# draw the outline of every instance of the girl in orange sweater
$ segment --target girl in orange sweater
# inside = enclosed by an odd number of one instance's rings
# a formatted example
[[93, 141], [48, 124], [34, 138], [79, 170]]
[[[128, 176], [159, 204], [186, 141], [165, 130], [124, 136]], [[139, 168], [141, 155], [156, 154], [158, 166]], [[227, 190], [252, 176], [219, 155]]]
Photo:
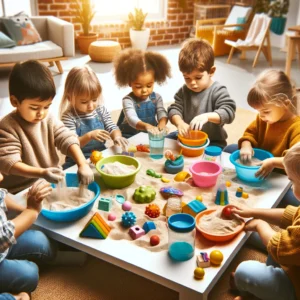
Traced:
[[[261, 166], [255, 176], [265, 178], [271, 173], [274, 168], [284, 169], [283, 160], [284, 156], [289, 149], [298, 142], [300, 142], [300, 118], [297, 114], [297, 98], [295, 92], [289, 79], [284, 72], [277, 70], [267, 70], [260, 74], [255, 83], [248, 94], [247, 100], [249, 105], [258, 111], [256, 119], [248, 127], [245, 131], [243, 136], [238, 140], [238, 146], [240, 149], [240, 157], [243, 162], [247, 162], [251, 161], [253, 154], [253, 148], [260, 148], [270, 152], [275, 156], [261, 162]], [[291, 190], [285, 195], [281, 204], [284, 208], [288, 203], [296, 206], [300, 205]], [[226, 152], [232, 152], [237, 149], [237, 145], [230, 145], [223, 150]]]
[[[233, 213], [246, 218], [254, 218], [246, 224], [245, 230], [257, 232], [263, 242], [267, 247], [269, 255], [266, 264], [261, 263], [257, 261], [245, 261], [240, 264], [233, 275], [233, 286], [241, 292], [242, 295], [234, 299], [239, 300], [245, 295], [253, 295], [260, 299], [286, 299], [293, 300], [300, 299], [300, 285], [299, 285], [300, 271], [300, 207], [287, 206], [286, 209], [277, 208], [273, 209], [265, 209], [237, 208], [232, 210]], [[296, 198], [300, 201], [300, 143], [296, 143], [286, 154], [283, 160], [284, 167], [289, 178], [293, 183], [293, 191]], [[275, 232], [268, 223], [275, 224], [284, 229], [280, 232]]]

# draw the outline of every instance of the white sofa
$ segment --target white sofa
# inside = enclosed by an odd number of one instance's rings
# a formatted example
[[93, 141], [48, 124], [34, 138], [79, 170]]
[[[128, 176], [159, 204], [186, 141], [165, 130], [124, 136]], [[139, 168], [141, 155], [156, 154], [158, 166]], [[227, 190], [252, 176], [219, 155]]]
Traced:
[[[16, 62], [25, 61], [31, 59], [36, 59], [43, 62], [49, 62], [51, 66], [55, 63], [60, 73], [64, 73], [60, 61], [68, 58], [74, 56], [75, 52], [74, 37], [74, 28], [73, 24], [65, 21], [53, 16], [35, 16], [30, 18], [42, 38], [42, 42], [29, 45], [16, 46], [12, 48], [0, 48], [0, 67], [4, 67], [13, 66]], [[4, 24], [0, 24], [1, 28]]]

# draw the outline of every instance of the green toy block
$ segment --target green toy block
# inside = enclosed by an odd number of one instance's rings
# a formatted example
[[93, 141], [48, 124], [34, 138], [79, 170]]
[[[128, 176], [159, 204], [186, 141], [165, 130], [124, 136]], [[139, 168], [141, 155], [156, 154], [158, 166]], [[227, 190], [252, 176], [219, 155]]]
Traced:
[[86, 237], [100, 239], [104, 239], [104, 238], [97, 229], [91, 222], [87, 227], [85, 227], [83, 231], [80, 234], [81, 237]]
[[110, 210], [112, 206], [112, 202], [111, 198], [105, 198], [101, 197], [99, 200], [98, 204], [98, 208], [99, 210], [108, 211]]

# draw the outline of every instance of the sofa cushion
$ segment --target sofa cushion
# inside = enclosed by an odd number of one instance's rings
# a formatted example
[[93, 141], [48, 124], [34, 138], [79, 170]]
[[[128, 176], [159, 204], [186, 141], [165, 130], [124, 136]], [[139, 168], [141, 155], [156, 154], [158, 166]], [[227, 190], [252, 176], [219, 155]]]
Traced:
[[0, 48], [8, 48], [12, 47], [16, 45], [17, 44], [6, 35], [2, 32], [0, 32]]
[[17, 44], [18, 45], [27, 45], [42, 41], [40, 36], [29, 17], [25, 14], [24, 13], [20, 13], [14, 16], [2, 18], [2, 21], [4, 25], [6, 30], [10, 36]]
[[42, 42], [30, 45], [19, 46], [11, 48], [4, 49], [0, 49], [0, 63], [7, 63], [23, 61], [30, 59], [43, 59], [59, 57], [63, 56], [63, 52], [62, 48], [50, 41]]

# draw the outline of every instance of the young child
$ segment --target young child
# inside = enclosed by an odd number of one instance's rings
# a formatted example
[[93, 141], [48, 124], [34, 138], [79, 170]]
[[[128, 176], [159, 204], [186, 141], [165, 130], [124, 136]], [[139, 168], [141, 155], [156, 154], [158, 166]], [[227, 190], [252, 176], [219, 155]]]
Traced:
[[119, 117], [117, 124], [122, 132], [123, 136], [128, 138], [140, 132], [145, 132], [150, 131], [157, 134], [165, 128], [168, 120], [166, 111], [163, 105], [162, 97], [157, 93], [153, 91], [155, 82], [162, 85], [170, 75], [170, 66], [166, 58], [162, 55], [156, 52], [144, 51], [133, 49], [125, 49], [114, 61], [116, 83], [120, 87], [130, 86], [133, 91], [123, 98], [123, 109]]
[[[247, 261], [240, 264], [234, 273], [233, 288], [237, 288], [243, 295], [251, 294], [260, 299], [286, 299], [293, 300], [300, 299], [300, 287], [299, 283], [300, 273], [300, 207], [289, 206], [285, 209], [261, 209], [239, 208], [231, 210], [233, 213], [246, 218], [255, 218], [246, 223], [245, 230], [258, 232], [263, 242], [267, 247], [269, 255], [266, 264], [255, 261]], [[300, 143], [296, 143], [286, 154], [283, 160], [284, 167], [289, 178], [293, 183], [293, 190], [297, 199], [300, 200]], [[275, 232], [268, 223], [277, 225], [284, 229], [280, 232]], [[244, 298], [237, 297], [236, 300]]]
[[[260, 148], [270, 152], [275, 156], [260, 162], [261, 166], [256, 175], [256, 176], [264, 178], [270, 174], [274, 168], [284, 169], [283, 160], [287, 150], [300, 141], [300, 118], [297, 114], [297, 97], [290, 81], [283, 71], [275, 70], [267, 70], [260, 74], [250, 91], [247, 98], [248, 104], [259, 112], [255, 121], [252, 122], [245, 131], [244, 136], [238, 140], [238, 145], [231, 145], [223, 150], [227, 152], [232, 152], [240, 147], [240, 157], [242, 161], [247, 162], [251, 161], [253, 154], [253, 148]], [[293, 205], [298, 206], [298, 202], [293, 195], [291, 190], [285, 195], [282, 204], [286, 206], [285, 202]]]
[[[47, 262], [53, 260], [56, 255], [56, 243], [47, 238], [45, 234], [36, 230], [29, 230], [30, 226], [34, 223], [38, 216], [42, 206], [41, 201], [50, 194], [52, 190], [50, 184], [43, 180], [38, 180], [29, 190], [27, 197], [27, 206], [24, 207], [18, 204], [7, 195], [7, 190], [0, 188], [0, 282], [0, 292], [5, 294], [0, 295], [0, 299], [29, 299], [28, 293], [34, 291], [37, 286], [39, 277], [37, 263]], [[21, 213], [14, 218], [8, 221], [6, 213], [9, 210]], [[4, 178], [0, 172], [0, 182]]]
[[43, 178], [51, 182], [57, 183], [63, 176], [62, 170], [58, 167], [59, 161], [59, 157], [56, 148], [60, 150], [62, 153], [72, 155], [78, 165], [78, 173], [80, 181], [85, 185], [92, 181], [94, 176], [80, 149], [77, 137], [66, 128], [63, 123], [54, 119], [48, 112], [56, 92], [54, 82], [51, 74], [47, 67], [37, 61], [31, 60], [23, 63], [17, 63], [12, 70], [9, 79], [9, 91], [11, 104], [17, 109], [4, 117], [0, 122], [0, 170], [4, 175], [4, 180], [0, 183], [0, 187], [5, 187], [10, 193], [16, 193], [32, 185], [37, 178]]
[[[183, 136], [187, 136], [190, 130], [202, 130], [207, 133], [210, 140], [210, 145], [215, 145], [223, 148], [226, 144], [227, 132], [223, 129], [224, 124], [229, 124], [234, 120], [236, 107], [235, 102], [231, 99], [225, 86], [213, 81], [212, 78], [216, 69], [214, 65], [214, 55], [212, 47], [204, 40], [192, 38], [185, 41], [179, 55], [179, 68], [183, 75], [186, 84], [181, 87], [175, 95], [175, 102], [168, 109], [168, 115], [170, 120], [178, 129], [178, 133]], [[177, 139], [177, 133], [172, 137]]]
[[[100, 83], [94, 71], [89, 66], [85, 66], [81, 67], [73, 67], [66, 78], [65, 89], [60, 108], [61, 118], [64, 124], [72, 131], [77, 134], [80, 142], [80, 146], [85, 157], [89, 158], [93, 150], [98, 150], [100, 151], [106, 149], [105, 142], [112, 139], [115, 145], [126, 148], [128, 142], [122, 135], [118, 127], [113, 122], [110, 114], [104, 106], [100, 104], [100, 98], [102, 90]], [[75, 163], [71, 157], [67, 157], [64, 166], [64, 168], [70, 167]]]

